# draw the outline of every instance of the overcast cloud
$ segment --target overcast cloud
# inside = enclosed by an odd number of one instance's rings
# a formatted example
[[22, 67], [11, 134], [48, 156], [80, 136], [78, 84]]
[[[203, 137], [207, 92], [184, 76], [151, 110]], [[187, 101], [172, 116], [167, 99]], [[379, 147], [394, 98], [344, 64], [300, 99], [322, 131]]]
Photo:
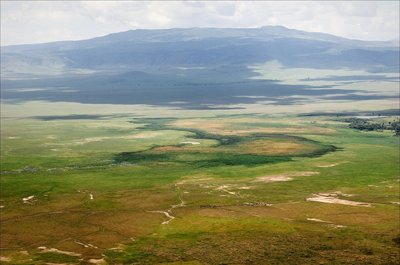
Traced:
[[167, 1], [159, 2], [105, 1], [8, 1], [1, 0], [1, 45], [48, 42], [52, 41], [84, 39], [132, 29], [145, 28], [202, 27], [258, 27], [266, 25], [279, 25], [307, 31], [323, 32], [354, 39], [371, 40], [399, 40], [399, 1], [393, 1], [334, 1], [306, 2], [260, 1], [252, 2], [246, 1], [226, 2], [208, 1], [204, 2], [194, 1], [177, 2]]

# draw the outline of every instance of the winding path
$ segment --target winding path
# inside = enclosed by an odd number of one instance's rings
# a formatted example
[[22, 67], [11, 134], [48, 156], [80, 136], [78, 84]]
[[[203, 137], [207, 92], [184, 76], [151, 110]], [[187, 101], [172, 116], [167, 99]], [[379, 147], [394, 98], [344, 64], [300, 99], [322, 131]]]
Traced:
[[187, 206], [185, 204], [185, 203], [182, 198], [181, 194], [181, 190], [177, 183], [176, 185], [175, 183], [175, 187], [178, 193], [178, 197], [180, 201], [180, 203], [179, 204], [171, 205], [171, 207], [166, 211], [159, 210], [153, 211], [149, 211], [147, 212], [154, 213], [160, 213], [165, 215], [169, 219], [161, 223], [161, 224], [165, 225], [167, 224], [175, 218], [172, 214], [172, 210], [178, 208]]

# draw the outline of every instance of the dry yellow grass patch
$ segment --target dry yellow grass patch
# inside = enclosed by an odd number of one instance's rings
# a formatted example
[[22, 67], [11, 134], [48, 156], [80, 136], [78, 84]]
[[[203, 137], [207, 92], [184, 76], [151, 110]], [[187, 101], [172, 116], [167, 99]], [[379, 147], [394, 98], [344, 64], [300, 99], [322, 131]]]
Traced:
[[237, 129], [236, 134], [243, 135], [254, 133], [261, 133], [282, 134], [331, 134], [335, 132], [335, 130], [329, 128], [317, 127], [280, 127], [278, 128], [260, 128], [244, 130], [238, 130]]
[[176, 127], [197, 129], [206, 131], [210, 133], [214, 133], [224, 135], [245, 135], [255, 133], [287, 134], [306, 134], [310, 133], [315, 134], [331, 134], [336, 131], [333, 129], [316, 126], [299, 126], [299, 125], [288, 127], [266, 127], [269, 125], [261, 126], [259, 128], [243, 129], [235, 129], [241, 125], [245, 126], [247, 122], [262, 122], [262, 120], [249, 118], [245, 119], [227, 119], [209, 120], [201, 119], [179, 120], [173, 122], [168, 125]]
[[177, 120], [169, 124], [175, 127], [190, 128], [202, 130], [204, 130], [208, 132], [217, 133], [219, 134], [226, 131], [227, 130], [229, 130], [230, 124], [231, 121], [227, 120], [215, 120], [196, 119], [192, 119], [188, 120]]
[[299, 153], [299, 152], [303, 153], [313, 151], [316, 147], [311, 144], [304, 143], [292, 141], [284, 141], [262, 140], [254, 140], [256, 141], [247, 142], [239, 146], [239, 151], [243, 153], [250, 153], [266, 155], [283, 155]]
[[169, 151], [176, 152], [181, 152], [186, 151], [189, 149], [185, 147], [175, 146], [160, 146], [162, 147], [157, 147], [152, 150], [156, 151], [165, 152], [171, 152]]
[[223, 153], [252, 154], [261, 155], [293, 155], [313, 152], [317, 147], [317, 146], [311, 143], [304, 142], [300, 142], [292, 139], [278, 140], [274, 139], [272, 140], [262, 139], [257, 140], [249, 141], [242, 142], [236, 145], [211, 147], [207, 147], [198, 145], [172, 146], [163, 146], [157, 147], [152, 150], [162, 152], [189, 152], [212, 153], [216, 152]]
[[162, 135], [164, 133], [162, 132], [139, 132], [141, 133], [136, 133], [136, 134], [123, 137], [119, 137], [121, 138], [128, 139], [145, 139], [158, 137]]
[[329, 164], [321, 164], [317, 165], [317, 167], [324, 168], [334, 167], [340, 164], [341, 163], [333, 163]]

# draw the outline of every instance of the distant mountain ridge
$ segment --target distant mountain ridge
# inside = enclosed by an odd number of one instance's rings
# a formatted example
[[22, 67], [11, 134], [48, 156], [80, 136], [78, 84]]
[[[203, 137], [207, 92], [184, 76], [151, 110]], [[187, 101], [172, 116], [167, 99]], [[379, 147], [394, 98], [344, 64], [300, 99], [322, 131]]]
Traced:
[[12, 46], [1, 47], [1, 62], [2, 78], [24, 76], [36, 76], [90, 73], [100, 71], [112, 71], [123, 72], [127, 70], [160, 67], [206, 67], [212, 65], [248, 65], [265, 62], [271, 60], [276, 60], [288, 67], [333, 68], [345, 67], [350, 68], [361, 68], [375, 72], [386, 71], [397, 71], [399, 63], [399, 47], [390, 42], [371, 42], [347, 39], [323, 33], [308, 32], [286, 28], [281, 26], [267, 26], [259, 28], [185, 28], [146, 30], [131, 30], [86, 40], [54, 42], [50, 43]]
[[[67, 46], [76, 43], [92, 43], [97, 42], [97, 44], [119, 41], [164, 41], [168, 38], [176, 38], [176, 40], [190, 40], [202, 38], [221, 38], [232, 37], [257, 38], [262, 39], [274, 37], [288, 37], [305, 38], [323, 41], [340, 42], [344, 42], [358, 46], [396, 47], [396, 41], [365, 41], [340, 37], [331, 34], [316, 32], [308, 32], [294, 29], [290, 29], [282, 26], [265, 26], [258, 28], [201, 28], [197, 27], [191, 28], [152, 29], [138, 29], [108, 34], [103, 36], [83, 40], [67, 41], [60, 41], [38, 44], [31, 44], [15, 45], [1, 46], [8, 52], [14, 52], [26, 50], [30, 50], [34, 46], [53, 46], [55, 47], [65, 45]], [[397, 47], [400, 45], [398, 42]]]
[[[345, 85], [366, 81], [375, 84], [378, 92], [382, 83], [374, 81], [384, 81], [386, 85], [395, 86], [398, 81], [399, 61], [399, 46], [391, 46], [391, 42], [370, 42], [347, 39], [327, 34], [300, 31], [278, 26], [268, 26], [259, 28], [244, 29], [202, 28], [188, 28], [149, 30], [132, 30], [81, 41], [67, 41], [39, 44], [1, 47], [1, 99], [13, 102], [21, 102], [35, 100], [57, 102], [74, 102], [96, 104], [142, 104], [167, 106], [173, 108], [200, 109], [219, 109], [242, 108], [240, 104], [296, 104], [299, 99], [329, 98], [329, 100], [349, 100], [390, 99], [397, 98], [397, 94], [371, 93], [350, 88]], [[262, 74], [256, 70], [271, 64], [277, 66], [276, 71], [269, 69], [260, 71], [272, 72], [268, 77], [259, 78]], [[326, 74], [315, 78], [306, 77], [315, 70], [324, 69]], [[293, 68], [303, 68], [295, 70], [293, 76], [282, 76], [281, 72]], [[297, 78], [297, 82], [285, 83], [285, 78]], [[338, 72], [353, 73], [345, 76], [333, 74]], [[302, 72], [303, 76], [296, 76], [296, 71]]]

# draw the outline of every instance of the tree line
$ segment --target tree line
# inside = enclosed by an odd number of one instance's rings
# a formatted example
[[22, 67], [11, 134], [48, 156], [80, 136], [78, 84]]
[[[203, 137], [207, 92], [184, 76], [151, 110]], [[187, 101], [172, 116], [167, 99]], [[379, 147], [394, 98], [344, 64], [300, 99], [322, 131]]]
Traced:
[[351, 118], [348, 118], [343, 121], [350, 123], [349, 124], [349, 128], [366, 131], [378, 131], [389, 130], [394, 132], [396, 136], [400, 136], [400, 120], [395, 120], [387, 122], [378, 121], [374, 121], [366, 119], [354, 118], [355, 117]]

